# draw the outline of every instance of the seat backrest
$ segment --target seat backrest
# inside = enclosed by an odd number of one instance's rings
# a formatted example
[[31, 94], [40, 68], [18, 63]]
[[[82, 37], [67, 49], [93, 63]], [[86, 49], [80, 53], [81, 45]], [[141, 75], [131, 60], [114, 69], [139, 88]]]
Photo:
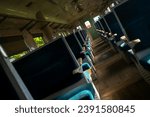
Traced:
[[94, 24], [95, 28], [99, 30], [103, 30], [102, 29], [98, 21], [97, 20]]
[[123, 36], [124, 35], [118, 22], [113, 12], [109, 13], [109, 14], [105, 16], [105, 18], [111, 30], [112, 34], [118, 33], [117, 34], [116, 38], [115, 36], [117, 42], [118, 41], [119, 41], [121, 36]]
[[73, 84], [78, 81], [83, 77], [80, 74], [78, 77], [72, 73], [74, 69], [78, 68], [79, 66], [75, 58], [70, 52], [66, 46], [66, 45], [63, 39], [61, 38], [60, 38], [35, 51], [31, 53], [19, 60], [14, 62], [13, 64], [25, 83], [26, 84], [34, 99], [42, 99]]
[[0, 91], [1, 95], [0, 96], [0, 100], [18, 100], [19, 98], [15, 90], [9, 80], [2, 66], [1, 65], [0, 63]]
[[101, 17], [100, 21], [103, 27], [105, 32], [109, 32], [109, 29], [104, 19], [102, 18]]
[[80, 43], [76, 38], [74, 34], [75, 33], [70, 34], [69, 36], [65, 37], [66, 40], [72, 51], [77, 59], [81, 57], [81, 54], [80, 54], [82, 50], [82, 47]]
[[140, 48], [136, 49], [139, 50], [137, 51], [142, 50], [150, 46], [150, 22], [149, 24], [150, 17], [149, 13], [150, 9], [149, 5], [150, 3], [150, 1], [146, 0], [128, 0], [128, 1], [115, 8], [115, 11], [119, 18], [129, 38], [129, 40], [133, 40], [139, 38], [141, 39], [141, 43]]
[[84, 44], [84, 40], [82, 36], [79, 31], [76, 31], [75, 34], [77, 38], [82, 46], [83, 48]]
[[86, 41], [87, 35], [87, 34], [86, 30], [82, 30], [78, 31], [80, 32], [84, 40], [85, 41]]

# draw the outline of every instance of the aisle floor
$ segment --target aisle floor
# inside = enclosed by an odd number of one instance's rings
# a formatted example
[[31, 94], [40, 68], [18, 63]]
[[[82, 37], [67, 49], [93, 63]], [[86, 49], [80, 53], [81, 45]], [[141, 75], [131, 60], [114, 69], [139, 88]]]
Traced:
[[139, 72], [134, 64], [127, 64], [123, 59], [119, 53], [113, 51], [109, 46], [109, 45], [99, 39], [97, 39], [93, 41], [93, 48], [95, 56], [95, 66], [97, 70], [97, 79], [95, 82], [97, 88], [100, 94], [101, 98], [101, 99], [108, 100], [133, 100], [150, 99], [150, 92], [149, 94], [150, 89], [150, 85], [149, 85], [144, 81]]

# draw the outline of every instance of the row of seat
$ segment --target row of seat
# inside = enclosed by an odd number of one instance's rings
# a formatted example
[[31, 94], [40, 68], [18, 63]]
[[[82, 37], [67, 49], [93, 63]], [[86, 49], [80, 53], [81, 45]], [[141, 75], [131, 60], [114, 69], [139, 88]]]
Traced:
[[[110, 13], [104, 16], [98, 21], [95, 24], [95, 26], [98, 32], [99, 32], [103, 39], [109, 41], [113, 46], [116, 50], [120, 52], [127, 62], [129, 62], [133, 61], [136, 65], [141, 73], [142, 76], [144, 76], [145, 80], [149, 83], [150, 83], [149, 79], [150, 77], [150, 42], [149, 37], [150, 39], [149, 23], [150, 15], [147, 13], [150, 11], [150, 7], [149, 6], [150, 2], [146, 0], [128, 0], [113, 8]], [[145, 74], [147, 75], [143, 75], [144, 74]]]
[[70, 99], [77, 100], [87, 100], [100, 99], [98, 92], [93, 82], [91, 74], [92, 71], [95, 72], [95, 68], [92, 61], [93, 57], [91, 43], [89, 39], [85, 30], [80, 30], [73, 33], [66, 37], [61, 37], [46, 45], [36, 50], [17, 60], [12, 63], [10, 63], [7, 57], [1, 51], [0, 58], [0, 64], [1, 62], [0, 70], [0, 74], [2, 74], [0, 89], [2, 91], [2, 95], [0, 99], [30, 99], [28, 100], [34, 99], [38, 100], [41, 99], [66, 100]]

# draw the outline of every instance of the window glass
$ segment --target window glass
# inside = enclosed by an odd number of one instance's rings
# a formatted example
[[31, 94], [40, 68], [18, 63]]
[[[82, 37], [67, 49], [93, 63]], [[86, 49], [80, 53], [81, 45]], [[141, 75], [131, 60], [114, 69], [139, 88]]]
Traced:
[[39, 47], [40, 47], [44, 45], [45, 44], [42, 37], [35, 37], [34, 40], [38, 48]]
[[9, 57], [11, 62], [18, 59], [22, 57], [28, 53], [28, 51], [23, 51], [23, 52], [13, 55]]
[[88, 21], [86, 21], [85, 24], [86, 28], [88, 28], [88, 29], [92, 27], [90, 22]]

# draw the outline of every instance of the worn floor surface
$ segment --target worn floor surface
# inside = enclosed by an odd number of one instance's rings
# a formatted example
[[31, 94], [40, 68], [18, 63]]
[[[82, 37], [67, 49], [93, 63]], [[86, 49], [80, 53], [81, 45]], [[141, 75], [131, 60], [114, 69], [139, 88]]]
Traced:
[[97, 70], [97, 74], [98, 78], [95, 82], [97, 88], [100, 94], [101, 98], [107, 100], [107, 99], [120, 100], [135, 100], [140, 99], [138, 100], [145, 99], [150, 99], [150, 87], [143, 79], [139, 73], [137, 69], [134, 64], [127, 64], [120, 55], [119, 53], [115, 52], [110, 48], [108, 44], [104, 42], [99, 39], [97, 39], [93, 41], [93, 48], [95, 56], [95, 60], [96, 60], [95, 66]]

